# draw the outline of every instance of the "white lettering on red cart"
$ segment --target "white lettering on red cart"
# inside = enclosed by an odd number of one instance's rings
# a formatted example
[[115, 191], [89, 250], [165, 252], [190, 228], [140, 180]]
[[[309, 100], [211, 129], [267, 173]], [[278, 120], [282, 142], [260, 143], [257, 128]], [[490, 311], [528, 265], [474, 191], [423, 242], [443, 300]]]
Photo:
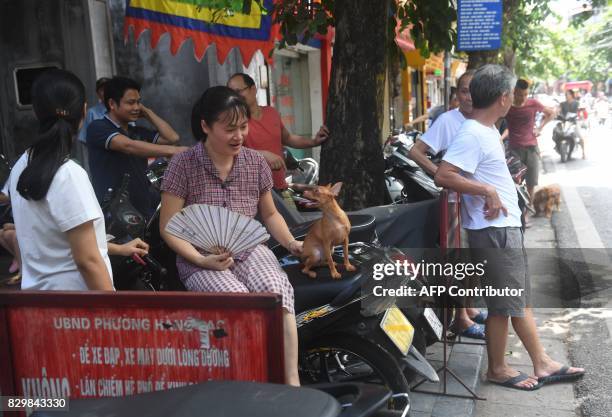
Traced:
[[68, 378], [64, 377], [48, 377], [47, 372], [44, 366], [41, 371], [41, 378], [32, 377], [21, 378], [22, 388], [24, 397], [32, 398], [36, 397], [43, 398], [68, 398], [70, 395], [70, 384]]

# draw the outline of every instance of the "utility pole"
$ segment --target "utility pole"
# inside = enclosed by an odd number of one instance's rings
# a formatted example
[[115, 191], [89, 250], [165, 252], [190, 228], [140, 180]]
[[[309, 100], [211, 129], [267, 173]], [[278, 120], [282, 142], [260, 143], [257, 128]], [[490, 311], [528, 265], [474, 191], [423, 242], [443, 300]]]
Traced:
[[450, 83], [451, 73], [450, 69], [451, 55], [449, 51], [445, 51], [444, 56], [444, 108], [448, 112], [450, 103], [449, 104], [450, 87]]

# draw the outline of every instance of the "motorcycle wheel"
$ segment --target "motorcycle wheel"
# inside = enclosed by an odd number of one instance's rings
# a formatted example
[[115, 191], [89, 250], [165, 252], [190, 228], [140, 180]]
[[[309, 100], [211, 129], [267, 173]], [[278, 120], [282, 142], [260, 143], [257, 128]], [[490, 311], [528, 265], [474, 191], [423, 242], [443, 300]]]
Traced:
[[[324, 382], [355, 382], [376, 383], [384, 385], [396, 394], [403, 393], [409, 393], [410, 387], [404, 375], [392, 355], [377, 345], [359, 337], [344, 334], [338, 335], [325, 336], [309, 343], [300, 357], [300, 379], [303, 385]], [[401, 409], [403, 405], [391, 403], [388, 408], [395, 409]]]
[[559, 151], [561, 158], [561, 162], [564, 163], [567, 161], [568, 151], [568, 145], [567, 141], [562, 141], [559, 146]]

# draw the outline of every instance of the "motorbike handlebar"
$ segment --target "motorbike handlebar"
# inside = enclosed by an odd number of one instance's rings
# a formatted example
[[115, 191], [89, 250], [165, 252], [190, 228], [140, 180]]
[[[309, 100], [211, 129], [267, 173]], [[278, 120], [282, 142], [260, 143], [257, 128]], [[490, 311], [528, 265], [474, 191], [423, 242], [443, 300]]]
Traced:
[[161, 276], [165, 276], [167, 273], [167, 269], [164, 267], [156, 260], [148, 254], [141, 256], [137, 254], [133, 254], [132, 259], [139, 264], [148, 268], [153, 272], [158, 274]]

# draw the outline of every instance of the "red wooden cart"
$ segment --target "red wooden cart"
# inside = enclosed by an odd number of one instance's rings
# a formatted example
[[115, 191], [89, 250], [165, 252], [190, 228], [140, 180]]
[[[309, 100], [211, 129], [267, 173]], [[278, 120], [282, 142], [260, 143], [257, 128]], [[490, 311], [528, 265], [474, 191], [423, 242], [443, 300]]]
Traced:
[[208, 380], [239, 380], [283, 383], [283, 342], [281, 301], [279, 296], [270, 294], [207, 294], [185, 293], [31, 292], [0, 292], [0, 391], [3, 396], [13, 395], [34, 398], [75, 398], [121, 396], [182, 386]]

